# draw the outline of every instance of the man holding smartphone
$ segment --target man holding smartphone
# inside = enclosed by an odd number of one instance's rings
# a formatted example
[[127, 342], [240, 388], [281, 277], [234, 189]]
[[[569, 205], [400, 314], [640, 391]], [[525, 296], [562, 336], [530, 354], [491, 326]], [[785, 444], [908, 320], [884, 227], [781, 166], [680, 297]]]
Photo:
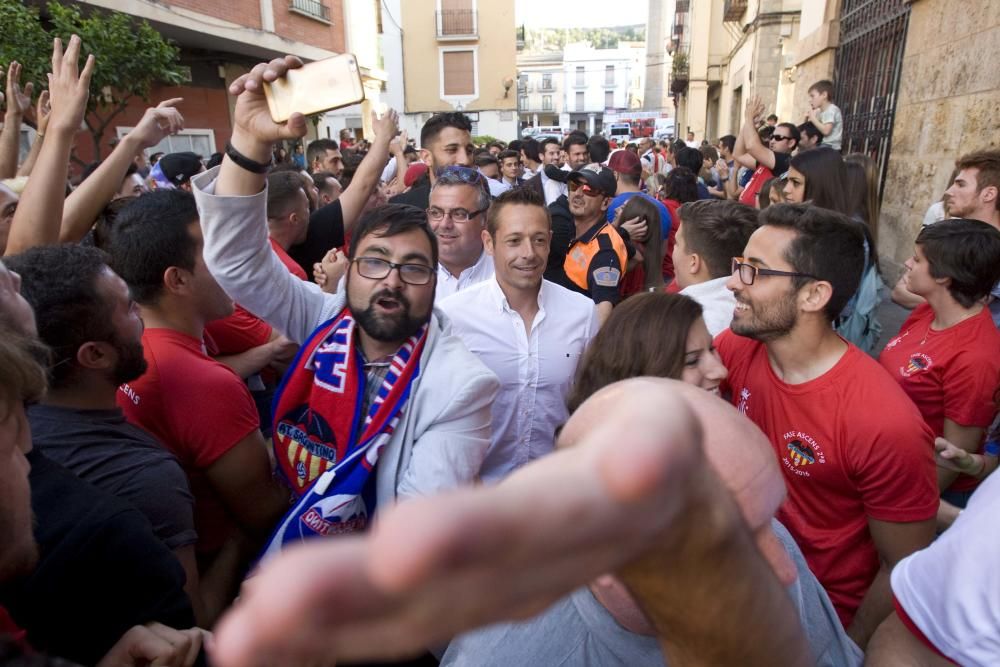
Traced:
[[[293, 278], [272, 252], [266, 238], [267, 159], [274, 141], [303, 136], [307, 130], [304, 115], [294, 112], [286, 124], [272, 121], [262, 90], [262, 81], [274, 81], [300, 62], [291, 57], [257, 66], [230, 89], [237, 97], [232, 138], [221, 166], [202, 175], [194, 184], [204, 232], [204, 260], [224, 290], [303, 347], [291, 366], [275, 399], [273, 448], [278, 470], [296, 496], [295, 505], [280, 523], [264, 557], [305, 538], [363, 530], [369, 524], [376, 506], [382, 511], [400, 498], [425, 495], [474, 482], [490, 443], [490, 406], [498, 390], [497, 377], [463, 346], [433, 309], [438, 257], [437, 242], [423, 209], [397, 204], [381, 205], [363, 215], [352, 232], [345, 291], [327, 295], [316, 285]], [[397, 128], [397, 113], [391, 110], [375, 121], [376, 137], [366, 160], [379, 159], [372, 172], [380, 174]]]

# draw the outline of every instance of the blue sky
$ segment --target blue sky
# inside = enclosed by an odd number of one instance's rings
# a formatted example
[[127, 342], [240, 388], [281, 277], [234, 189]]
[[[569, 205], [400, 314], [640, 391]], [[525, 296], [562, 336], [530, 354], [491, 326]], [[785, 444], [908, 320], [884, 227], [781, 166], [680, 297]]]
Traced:
[[[515, 19], [518, 26], [523, 24], [529, 27], [607, 27], [620, 25], [645, 24], [648, 10], [648, 0], [515, 0]], [[652, 0], [659, 2], [663, 0]]]

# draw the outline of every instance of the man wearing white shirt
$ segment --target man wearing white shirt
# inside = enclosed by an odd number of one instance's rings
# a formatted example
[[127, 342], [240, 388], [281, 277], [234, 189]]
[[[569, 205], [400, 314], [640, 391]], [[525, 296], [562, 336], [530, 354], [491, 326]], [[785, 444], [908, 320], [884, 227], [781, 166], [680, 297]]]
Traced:
[[561, 196], [567, 194], [567, 188], [566, 183], [550, 178], [545, 171], [545, 166], [552, 165], [558, 169], [558, 161], [561, 151], [561, 146], [558, 140], [550, 137], [540, 142], [540, 151], [541, 163], [535, 175], [525, 184], [543, 196], [546, 205], [553, 203]]
[[679, 210], [680, 225], [676, 233], [673, 254], [676, 281], [682, 289], [680, 293], [689, 296], [702, 306], [704, 319], [709, 332], [714, 337], [729, 327], [736, 303], [733, 293], [725, 286], [731, 275], [731, 258], [741, 255], [751, 235], [758, 226], [756, 210], [740, 203], [728, 200], [700, 200], [682, 205]]
[[568, 418], [566, 399], [580, 358], [599, 325], [593, 300], [543, 279], [551, 236], [551, 219], [538, 194], [522, 187], [503, 194], [494, 203], [481, 238], [496, 267], [495, 278], [474, 286], [439, 303], [439, 307], [451, 320], [453, 333], [501, 379], [501, 391], [492, 405], [492, 441], [479, 476], [486, 482], [497, 481], [521, 465], [552, 451], [556, 431]]
[[439, 250], [438, 273], [435, 297], [437, 301], [493, 276], [493, 259], [484, 251], [482, 236], [491, 199], [486, 177], [475, 169], [459, 166], [449, 166], [440, 171], [431, 190], [427, 212], [428, 221], [437, 238]]

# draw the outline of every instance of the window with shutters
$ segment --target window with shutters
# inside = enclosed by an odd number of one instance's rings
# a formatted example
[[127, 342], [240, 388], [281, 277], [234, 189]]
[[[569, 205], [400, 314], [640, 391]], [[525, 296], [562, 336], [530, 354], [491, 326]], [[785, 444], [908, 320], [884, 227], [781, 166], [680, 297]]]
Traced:
[[478, 18], [474, 0], [438, 0], [437, 21], [437, 35], [439, 39], [458, 38], [475, 38], [478, 33]]
[[460, 51], [446, 51], [442, 53], [443, 67], [443, 91], [445, 96], [472, 96], [476, 95], [475, 86], [475, 53], [471, 50], [462, 50]]
[[579, 112], [584, 110], [584, 92], [579, 90], [576, 94], [576, 110]]
[[605, 91], [605, 108], [608, 109], [614, 108], [614, 91], [608, 90], [610, 91]]

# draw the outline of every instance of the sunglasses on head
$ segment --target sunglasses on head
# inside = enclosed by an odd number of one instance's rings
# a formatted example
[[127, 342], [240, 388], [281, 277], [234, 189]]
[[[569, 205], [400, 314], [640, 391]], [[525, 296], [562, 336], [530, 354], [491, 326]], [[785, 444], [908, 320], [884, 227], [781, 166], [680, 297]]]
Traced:
[[568, 184], [568, 189], [572, 192], [576, 192], [579, 188], [585, 195], [593, 197], [606, 196], [603, 192], [589, 185], [589, 184], [570, 181]]

